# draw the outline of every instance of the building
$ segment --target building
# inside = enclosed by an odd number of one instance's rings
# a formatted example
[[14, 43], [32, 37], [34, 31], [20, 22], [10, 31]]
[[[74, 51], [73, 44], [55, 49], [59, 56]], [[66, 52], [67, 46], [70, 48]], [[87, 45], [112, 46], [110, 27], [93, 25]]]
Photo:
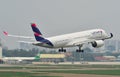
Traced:
[[63, 54], [40, 54], [40, 61], [43, 62], [56, 62], [54, 63], [64, 62], [65, 60], [65, 55]]

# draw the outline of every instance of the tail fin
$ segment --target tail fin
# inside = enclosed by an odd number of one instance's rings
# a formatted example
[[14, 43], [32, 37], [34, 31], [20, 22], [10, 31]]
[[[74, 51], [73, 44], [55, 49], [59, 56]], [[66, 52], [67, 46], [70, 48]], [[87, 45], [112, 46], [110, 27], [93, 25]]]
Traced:
[[44, 40], [43, 36], [42, 38], [42, 33], [40, 31], [37, 27], [35, 23], [32, 23], [31, 26], [34, 33], [35, 39], [38, 41]]
[[38, 28], [37, 27], [35, 23], [32, 23], [31, 26], [34, 33], [38, 35], [42, 35], [42, 34]]
[[49, 44], [47, 45], [53, 46], [53, 44], [48, 40], [43, 37], [42, 38], [42, 33], [40, 31], [37, 27], [35, 23], [32, 23], [31, 26], [34, 33], [35, 38], [36, 40], [41, 42], [44, 43]]

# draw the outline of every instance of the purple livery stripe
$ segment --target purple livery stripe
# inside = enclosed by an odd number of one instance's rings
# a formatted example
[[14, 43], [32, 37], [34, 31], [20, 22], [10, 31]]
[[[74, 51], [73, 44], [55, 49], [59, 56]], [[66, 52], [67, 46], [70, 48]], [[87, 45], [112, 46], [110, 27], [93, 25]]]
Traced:
[[54, 45], [50, 42], [50, 41], [46, 39], [41, 36], [42, 34], [38, 28], [37, 27], [35, 23], [32, 23], [31, 26], [34, 33], [34, 35], [36, 40], [49, 45], [52, 46]]

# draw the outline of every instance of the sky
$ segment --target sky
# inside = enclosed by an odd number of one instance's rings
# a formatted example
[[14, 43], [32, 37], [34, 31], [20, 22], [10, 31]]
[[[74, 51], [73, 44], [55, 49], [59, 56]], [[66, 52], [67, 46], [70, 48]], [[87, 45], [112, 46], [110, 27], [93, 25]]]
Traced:
[[4, 30], [12, 34], [28, 36], [33, 36], [34, 38], [30, 25], [30, 23], [36, 23], [44, 36], [46, 37], [58, 35], [75, 32], [91, 29], [97, 28], [101, 28], [105, 30], [108, 33], [112, 32], [114, 34], [114, 38], [112, 39], [118, 39], [119, 41], [120, 33], [120, 0], [0, 0], [0, 37], [4, 44], [5, 45], [12, 49], [17, 48], [19, 44], [17, 41], [23, 40], [25, 39], [20, 39], [5, 37], [2, 32]]

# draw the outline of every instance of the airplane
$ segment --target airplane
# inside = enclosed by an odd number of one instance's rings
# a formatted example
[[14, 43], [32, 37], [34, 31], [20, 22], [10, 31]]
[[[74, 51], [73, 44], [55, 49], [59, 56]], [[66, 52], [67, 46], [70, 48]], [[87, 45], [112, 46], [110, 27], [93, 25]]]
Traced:
[[75, 51], [78, 52], [84, 52], [83, 48], [82, 50], [83, 45], [87, 43], [92, 45], [94, 48], [98, 48], [103, 46], [104, 44], [104, 40], [109, 39], [113, 37], [113, 34], [112, 33], [108, 34], [104, 31], [106, 30], [100, 29], [95, 29], [89, 30], [78, 32], [66, 34], [56, 36], [45, 38], [42, 34], [38, 28], [35, 23], [31, 23], [31, 25], [34, 35], [34, 37], [31, 37], [21, 36], [8, 34], [5, 30], [3, 33], [8, 36], [13, 37], [25, 38], [30, 39], [36, 39], [36, 41], [34, 42], [20, 41], [18, 42], [30, 43], [34, 45], [48, 48], [59, 48], [59, 50], [57, 51], [62, 52], [66, 52], [66, 49], [63, 48], [68, 47], [72, 47], [76, 46], [79, 48]]

